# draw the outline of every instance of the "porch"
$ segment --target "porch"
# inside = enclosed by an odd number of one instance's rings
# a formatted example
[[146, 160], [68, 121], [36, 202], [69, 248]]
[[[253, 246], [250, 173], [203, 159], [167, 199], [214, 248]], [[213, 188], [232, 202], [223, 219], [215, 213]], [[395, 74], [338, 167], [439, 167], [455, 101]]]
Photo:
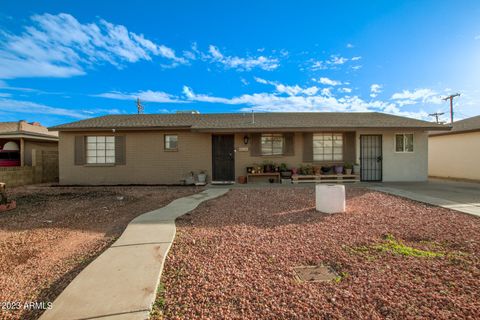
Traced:
[[[353, 130], [348, 131], [296, 132], [271, 132], [253, 133], [249, 132], [232, 134], [234, 150], [231, 162], [234, 169], [236, 183], [259, 183], [263, 182], [299, 184], [306, 183], [347, 183], [363, 181], [382, 181], [382, 134], [366, 134]], [[215, 159], [220, 156], [213, 156], [213, 179], [215, 182]], [[360, 165], [363, 162], [363, 171]], [[223, 162], [223, 168], [227, 164]]]

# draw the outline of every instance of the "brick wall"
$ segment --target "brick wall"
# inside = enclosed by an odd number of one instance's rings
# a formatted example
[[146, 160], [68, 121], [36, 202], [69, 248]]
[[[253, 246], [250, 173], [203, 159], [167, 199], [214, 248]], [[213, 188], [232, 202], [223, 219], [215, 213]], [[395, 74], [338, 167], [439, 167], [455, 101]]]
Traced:
[[[135, 131], [123, 132], [119, 131], [115, 133], [109, 132], [61, 132], [59, 144], [60, 164], [60, 184], [75, 185], [105, 185], [128, 184], [178, 184], [193, 170], [196, 174], [201, 170], [206, 170], [209, 180], [211, 176], [212, 159], [211, 142], [211, 135], [207, 133], [197, 133], [177, 130], [179, 131]], [[125, 136], [126, 163], [121, 165], [75, 165], [74, 157], [75, 153], [75, 136], [89, 136], [90, 135], [116, 135]], [[173, 152], [164, 150], [164, 134], [178, 134], [178, 150]]]
[[58, 181], [58, 151], [32, 150], [32, 166], [16, 167], [0, 167], [0, 182], [6, 183], [8, 187], [50, 182], [54, 182]]

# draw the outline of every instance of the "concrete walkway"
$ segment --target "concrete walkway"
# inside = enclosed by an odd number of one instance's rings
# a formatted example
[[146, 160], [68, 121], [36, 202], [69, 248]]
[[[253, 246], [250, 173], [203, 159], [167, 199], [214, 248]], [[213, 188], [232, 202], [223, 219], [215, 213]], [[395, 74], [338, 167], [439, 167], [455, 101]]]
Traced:
[[60, 320], [101, 319], [115, 320], [126, 319], [149, 319], [150, 310], [155, 299], [158, 285], [166, 256], [174, 239], [176, 230], [174, 220], [178, 217], [194, 209], [202, 202], [225, 194], [229, 189], [206, 189], [197, 194], [175, 200], [166, 206], [139, 216], [132, 221], [118, 240], [79, 274], [67, 287], [53, 303], [53, 308], [45, 312], [39, 319], [44, 320]]
[[433, 179], [428, 182], [408, 183], [384, 183], [368, 187], [371, 189], [387, 193], [434, 205], [477, 216], [480, 216], [480, 183], [459, 182]]

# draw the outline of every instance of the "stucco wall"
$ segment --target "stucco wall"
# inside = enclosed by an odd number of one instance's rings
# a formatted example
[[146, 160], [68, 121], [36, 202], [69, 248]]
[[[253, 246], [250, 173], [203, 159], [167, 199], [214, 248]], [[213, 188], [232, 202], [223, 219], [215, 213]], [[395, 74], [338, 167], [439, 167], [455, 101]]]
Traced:
[[[382, 134], [382, 139], [383, 165], [382, 169], [383, 173], [383, 181], [426, 181], [428, 178], [428, 136], [426, 132], [409, 130], [359, 130], [356, 137], [357, 161], [360, 164], [360, 135], [375, 134]], [[414, 152], [410, 153], [399, 153], [395, 152], [394, 139], [396, 133], [414, 133]]]
[[24, 142], [25, 146], [25, 165], [27, 166], [31, 166], [32, 164], [32, 150], [34, 149], [40, 151], [58, 151], [58, 142], [48, 142], [32, 141], [28, 140]]
[[[61, 132], [59, 145], [60, 159], [60, 184], [91, 184], [95, 185], [106, 184], [178, 184], [191, 170], [197, 173], [201, 170], [207, 170], [210, 179], [211, 172], [211, 134], [195, 133], [183, 131], [171, 131], [165, 132], [155, 131], [131, 132], [118, 132], [114, 135], [124, 135], [126, 139], [126, 165], [102, 166], [74, 165], [74, 143], [75, 135], [111, 135], [111, 132], [77, 133]], [[164, 133], [178, 134], [178, 151], [164, 151]]]
[[480, 180], [480, 170], [479, 166], [480, 154], [480, 132], [470, 132], [472, 133], [455, 134], [439, 136], [429, 136], [429, 176], [464, 179]]

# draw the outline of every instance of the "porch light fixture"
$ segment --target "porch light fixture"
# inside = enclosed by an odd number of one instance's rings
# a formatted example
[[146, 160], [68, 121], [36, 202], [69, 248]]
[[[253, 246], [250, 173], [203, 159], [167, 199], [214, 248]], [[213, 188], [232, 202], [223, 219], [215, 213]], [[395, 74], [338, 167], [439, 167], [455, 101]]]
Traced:
[[243, 141], [245, 145], [247, 145], [249, 141], [249, 139], [248, 135], [246, 135], [243, 137]]

